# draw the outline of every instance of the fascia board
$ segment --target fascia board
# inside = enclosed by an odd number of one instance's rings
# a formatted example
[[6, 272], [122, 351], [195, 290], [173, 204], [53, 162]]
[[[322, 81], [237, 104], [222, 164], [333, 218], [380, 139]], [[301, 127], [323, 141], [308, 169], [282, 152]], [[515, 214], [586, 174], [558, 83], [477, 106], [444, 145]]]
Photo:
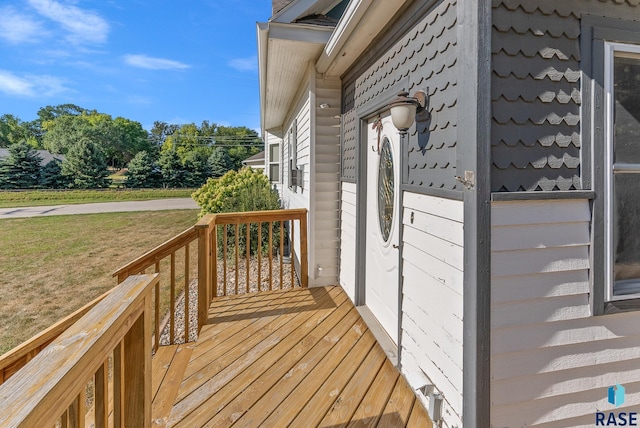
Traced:
[[333, 31], [333, 27], [323, 27], [315, 25], [303, 24], [291, 24], [269, 23], [268, 26], [268, 35], [269, 39], [288, 40], [298, 42], [318, 44], [326, 44], [330, 37]]
[[259, 76], [260, 113], [261, 128], [264, 130], [266, 97], [266, 83], [267, 65], [268, 43], [268, 23], [257, 23], [257, 34], [258, 54]]

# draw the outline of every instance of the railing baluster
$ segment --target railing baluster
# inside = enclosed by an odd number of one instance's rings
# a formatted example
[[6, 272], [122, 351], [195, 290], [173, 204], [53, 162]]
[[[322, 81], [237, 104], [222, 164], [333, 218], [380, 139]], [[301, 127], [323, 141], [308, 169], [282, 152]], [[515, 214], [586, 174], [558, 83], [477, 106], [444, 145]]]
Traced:
[[272, 289], [273, 274], [272, 270], [273, 260], [273, 245], [272, 241], [273, 235], [273, 222], [269, 221], [269, 237], [268, 241], [269, 265], [269, 288], [270, 292], [273, 288]]
[[239, 253], [239, 225], [237, 222], [235, 225], [235, 295], [239, 294], [238, 293], [239, 277], [238, 273]]
[[68, 428], [68, 410], [65, 410], [65, 411], [61, 417], [60, 423], [60, 427], [63, 428]]
[[228, 237], [227, 232], [227, 224], [225, 224], [223, 228], [223, 270], [224, 292], [224, 296], [228, 295], [227, 294], [227, 267], [226, 263], [227, 259], [227, 241]]
[[113, 390], [114, 424], [114, 428], [120, 428], [124, 426], [124, 414], [123, 410], [124, 404], [124, 384], [123, 355], [124, 348], [121, 341], [115, 348], [113, 354]]
[[190, 262], [189, 257], [189, 244], [185, 244], [185, 252], [184, 281], [184, 316], [185, 342], [189, 342], [189, 323], [190, 319], [189, 304], [189, 295], [190, 297], [189, 288], [189, 266]]
[[69, 426], [73, 428], [85, 428], [86, 400], [86, 395], [85, 388], [83, 388], [79, 394], [71, 405], [69, 409]]
[[217, 249], [217, 236], [218, 226], [215, 224], [213, 224], [213, 229], [211, 235], [211, 241], [212, 249], [211, 247], [212, 255], [212, 264], [211, 268], [213, 277], [212, 278], [212, 296], [219, 296], [218, 287], [218, 272]]
[[95, 417], [95, 428], [106, 428], [108, 425], [108, 378], [108, 363], [106, 360], [96, 372], [94, 378], [94, 395]]
[[[158, 281], [155, 286], [154, 311], [154, 342], [153, 347], [156, 351], [160, 345], [160, 281]], [[160, 273], [160, 262], [158, 261], [155, 265], [155, 273]]]
[[290, 245], [289, 243], [290, 251], [290, 257], [291, 279], [291, 288], [294, 289], [295, 279], [295, 261], [294, 263], [295, 257], [295, 244], [294, 235], [295, 237], [294, 228], [294, 221], [293, 218], [290, 222], [290, 231], [291, 229], [290, 238]]
[[170, 258], [170, 330], [169, 334], [170, 338], [169, 340], [172, 345], [175, 343], [175, 297], [176, 299], [175, 292], [176, 283], [175, 279], [176, 275], [175, 270], [175, 252], [172, 252]]
[[280, 273], [279, 271], [280, 277], [280, 289], [283, 289], [283, 268], [284, 246], [284, 231], [285, 233], [284, 225], [284, 221], [281, 220], [280, 223]]
[[245, 223], [246, 229], [246, 267], [245, 265], [246, 272], [246, 276], [245, 293], [249, 293], [250, 271], [249, 267], [250, 265], [250, 223]]
[[262, 267], [261, 263], [262, 235], [262, 227], [263, 223], [259, 221], [258, 226], [258, 245], [257, 249], [258, 271], [258, 282], [257, 291], [261, 291], [261, 276]]

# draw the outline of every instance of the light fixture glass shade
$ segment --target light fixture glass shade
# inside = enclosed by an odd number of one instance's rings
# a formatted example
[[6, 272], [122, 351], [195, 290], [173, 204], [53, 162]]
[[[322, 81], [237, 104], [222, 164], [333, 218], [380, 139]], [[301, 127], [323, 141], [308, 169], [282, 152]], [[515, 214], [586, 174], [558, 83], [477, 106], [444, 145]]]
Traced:
[[406, 102], [408, 103], [397, 103], [391, 106], [391, 113], [392, 121], [394, 125], [397, 129], [401, 131], [405, 131], [413, 125], [415, 118], [417, 110], [417, 103]]

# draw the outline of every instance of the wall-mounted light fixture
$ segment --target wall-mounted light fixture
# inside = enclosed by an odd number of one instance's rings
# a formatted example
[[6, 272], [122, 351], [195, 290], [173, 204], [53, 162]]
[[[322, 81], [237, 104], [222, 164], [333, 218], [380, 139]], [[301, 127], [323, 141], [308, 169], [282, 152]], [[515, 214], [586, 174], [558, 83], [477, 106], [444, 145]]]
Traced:
[[425, 91], [419, 90], [412, 97], [408, 97], [409, 93], [403, 90], [398, 95], [390, 104], [391, 115], [394, 126], [398, 129], [401, 134], [406, 134], [408, 129], [413, 125], [416, 115], [417, 114], [425, 110], [427, 101], [427, 95]]

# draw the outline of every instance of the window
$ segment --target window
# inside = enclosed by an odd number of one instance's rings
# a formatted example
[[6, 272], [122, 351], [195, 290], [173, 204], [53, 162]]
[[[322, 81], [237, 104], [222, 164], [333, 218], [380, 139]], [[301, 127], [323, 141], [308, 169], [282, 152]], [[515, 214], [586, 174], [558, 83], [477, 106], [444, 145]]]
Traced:
[[640, 197], [636, 196], [640, 187], [640, 22], [586, 15], [581, 18], [581, 68], [580, 79], [582, 95], [581, 129], [582, 147], [581, 169], [584, 189], [593, 191], [592, 210], [591, 268], [590, 275], [592, 289], [591, 298], [593, 314], [600, 315], [623, 311], [640, 310], [640, 232]]
[[295, 192], [297, 191], [297, 187], [302, 185], [301, 171], [298, 167], [297, 162], [297, 153], [298, 149], [297, 140], [297, 118], [293, 123], [288, 133], [288, 173], [289, 171], [288, 180], [288, 187]]
[[269, 177], [271, 182], [281, 182], [280, 169], [280, 144], [269, 144]]
[[640, 298], [640, 198], [638, 194], [640, 187], [640, 45], [604, 41], [605, 66], [604, 75], [605, 102], [605, 191], [605, 228], [604, 232], [606, 253], [605, 269], [606, 297], [607, 301], [635, 298]]

